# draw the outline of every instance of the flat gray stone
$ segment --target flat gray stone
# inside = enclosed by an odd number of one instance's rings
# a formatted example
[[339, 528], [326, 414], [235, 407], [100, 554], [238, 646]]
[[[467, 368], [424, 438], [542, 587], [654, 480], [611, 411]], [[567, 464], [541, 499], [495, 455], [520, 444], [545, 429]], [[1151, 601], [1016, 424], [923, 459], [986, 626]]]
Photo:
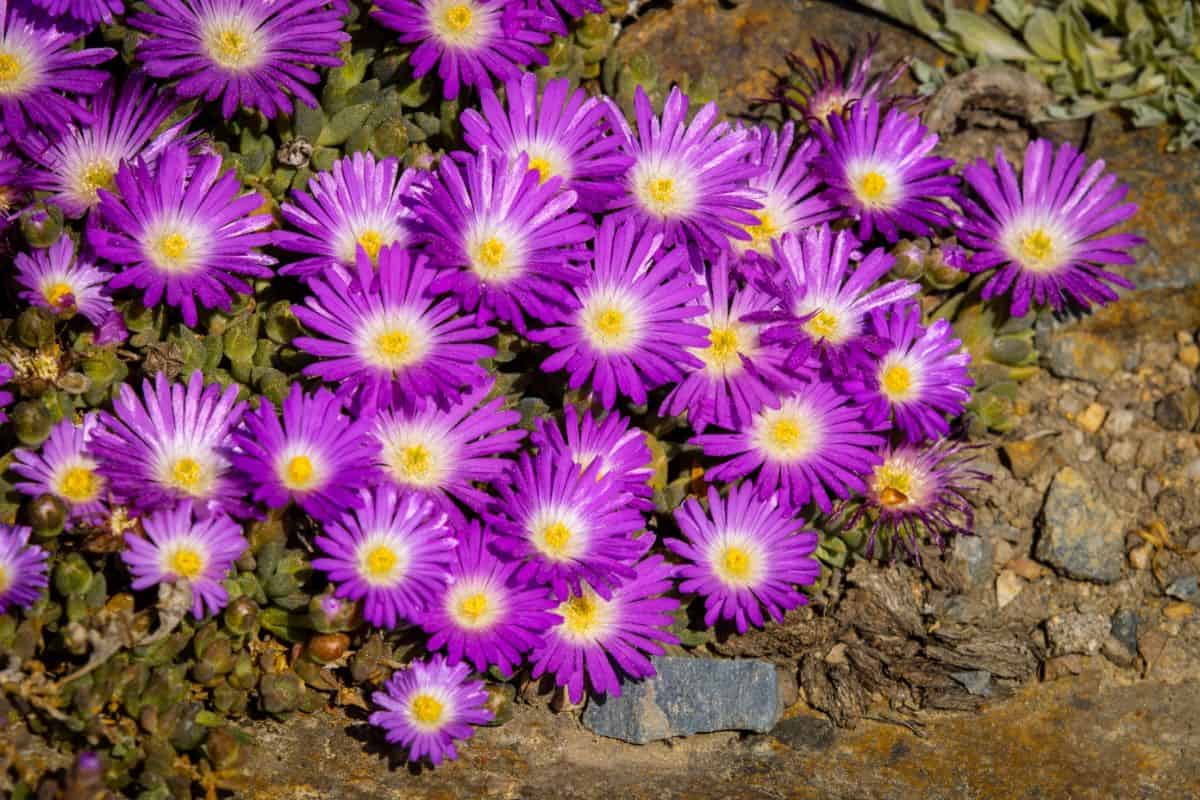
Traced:
[[662, 657], [654, 660], [657, 676], [646, 680], [623, 682], [621, 696], [590, 700], [583, 714], [583, 725], [596, 734], [638, 744], [697, 733], [727, 730], [741, 730], [765, 733], [772, 730], [782, 715], [775, 665], [765, 661], [749, 659], [741, 660], [677, 657]]
[[1124, 553], [1124, 527], [1121, 519], [1091, 484], [1072, 467], [1064, 467], [1054, 476], [1043, 507], [1041, 535], [1036, 548], [1037, 558], [1056, 567], [1069, 576], [1078, 579], [1109, 583], [1117, 581], [1121, 576]]

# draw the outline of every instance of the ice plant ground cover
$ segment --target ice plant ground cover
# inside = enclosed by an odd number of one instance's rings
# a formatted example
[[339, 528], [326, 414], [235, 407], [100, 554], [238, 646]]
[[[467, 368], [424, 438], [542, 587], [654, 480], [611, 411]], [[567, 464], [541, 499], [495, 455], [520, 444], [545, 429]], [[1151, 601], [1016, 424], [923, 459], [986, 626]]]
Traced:
[[440, 763], [492, 717], [488, 684], [543, 680], [576, 704], [655, 674], [653, 656], [695, 645], [698, 633], [775, 625], [848, 559], [916, 559], [972, 532], [970, 490], [982, 479], [962, 438], [975, 380], [953, 314], [963, 306], [1017, 319], [1040, 308], [1077, 313], [1114, 299], [1137, 237], [1113, 231], [1135, 211], [1115, 175], [1068, 144], [1034, 141], [1020, 163], [942, 159], [913, 102], [890, 95], [893, 72], [874, 73], [869, 51], [834, 73], [812, 73], [803, 115], [781, 126], [728, 120], [673, 88], [658, 107], [639, 89], [626, 110], [585, 81], [556, 76], [548, 52], [605, 13], [599, 5], [508, 0], [387, 0], [370, 9], [339, 1], [156, 0], [135, 11], [114, 2], [0, 2], [0, 202], [5, 290], [0, 328], [0, 444], [6, 453], [0, 548], [0, 706], [85, 756], [65, 781], [101, 778], [112, 790], [151, 798], [221, 787], [240, 717], [358, 703], [406, 758]]

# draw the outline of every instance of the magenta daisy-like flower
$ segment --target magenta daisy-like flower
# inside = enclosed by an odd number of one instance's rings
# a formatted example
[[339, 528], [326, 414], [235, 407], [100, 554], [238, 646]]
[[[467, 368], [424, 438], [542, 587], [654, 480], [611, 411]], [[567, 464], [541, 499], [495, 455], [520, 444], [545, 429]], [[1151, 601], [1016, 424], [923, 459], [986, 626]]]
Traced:
[[827, 223], [807, 231], [800, 237], [786, 236], [774, 248], [779, 270], [760, 270], [757, 280], [759, 286], [778, 301], [780, 307], [770, 312], [754, 312], [744, 317], [747, 321], [767, 323], [760, 340], [766, 345], [785, 345], [790, 351], [785, 364], [789, 370], [799, 370], [809, 365], [811, 357], [818, 354], [842, 373], [862, 364], [881, 349], [877, 339], [869, 335], [866, 325], [868, 312], [913, 296], [919, 289], [917, 284], [905, 281], [894, 281], [872, 288], [891, 268], [894, 258], [881, 249], [873, 250], [852, 267], [851, 258], [857, 243], [848, 231], [833, 233]]
[[476, 484], [490, 484], [504, 475], [510, 464], [503, 456], [516, 451], [527, 432], [510, 428], [521, 420], [519, 411], [502, 409], [504, 397], [485, 400], [493, 387], [491, 381], [469, 392], [446, 410], [429, 403], [420, 408], [381, 413], [375, 421], [371, 457], [377, 462], [377, 468], [401, 490], [427, 496], [458, 525], [464, 522], [463, 514], [455, 500], [478, 513], [490, 504], [489, 493]]
[[559, 620], [547, 611], [555, 604], [543, 586], [526, 584], [515, 578], [518, 562], [497, 557], [486, 546], [494, 535], [473, 521], [461, 536], [450, 566], [450, 581], [443, 593], [420, 618], [420, 624], [430, 636], [427, 646], [430, 651], [444, 650], [451, 665], [468, 660], [480, 673], [495, 665], [507, 677], [521, 663], [523, 654], [542, 642], [540, 633]]
[[65, 502], [72, 520], [92, 521], [105, 513], [106, 483], [97, 470], [98, 465], [94, 456], [88, 452], [88, 444], [98, 425], [98, 415], [94, 412], [84, 416], [81, 425], [76, 425], [72, 419], [64, 419], [57, 423], [37, 452], [21, 449], [13, 450], [14, 462], [10, 469], [25, 480], [14, 483], [14, 488], [21, 493], [35, 497], [49, 493]]
[[872, 63], [879, 38], [877, 34], [869, 34], [866, 47], [860, 50], [851, 46], [844, 63], [835, 49], [827, 43], [813, 38], [811, 43], [816, 62], [816, 68], [811, 67], [807, 58], [796, 53], [789, 53], [785, 58], [790, 71], [797, 76], [796, 83], [789, 79], [782, 79], [775, 92], [775, 99], [805, 115], [811, 121], [824, 124], [831, 115], [840, 115], [852, 105], [864, 100], [873, 101], [885, 106], [907, 104], [910, 99], [886, 94], [890, 88], [908, 69], [908, 58], [898, 59], [889, 69], [872, 73]]
[[1068, 302], [1084, 308], [1117, 300], [1113, 287], [1133, 288], [1133, 283], [1103, 267], [1135, 263], [1129, 250], [1145, 241], [1134, 234], [1107, 232], [1134, 215], [1137, 204], [1123, 202], [1128, 190], [1113, 174], [1104, 174], [1105, 163], [1101, 159], [1089, 165], [1085, 155], [1066, 142], [1056, 150], [1049, 140], [1038, 140], [1028, 144], [1021, 178], [998, 150], [995, 167], [982, 160], [965, 168], [962, 175], [977, 196], [964, 201], [967, 218], [959, 237], [976, 252], [967, 266], [973, 272], [997, 270], [983, 288], [984, 299], [1010, 295], [1012, 316], [1023, 316], [1033, 303], [1048, 304], [1057, 311]]
[[281, 421], [272, 402], [263, 398], [258, 409], [247, 413], [231, 440], [236, 448], [231, 460], [253, 489], [253, 499], [271, 508], [281, 508], [292, 502], [320, 521], [333, 522], [360, 500], [359, 490], [369, 485], [376, 475], [370, 465], [371, 443], [367, 435], [369, 419], [351, 419], [333, 393], [323, 388], [307, 395], [298, 381], [283, 402]]
[[654, 508], [653, 492], [650, 481], [653, 476], [652, 455], [643, 430], [631, 426], [629, 419], [615, 412], [607, 413], [598, 421], [590, 409], [581, 414], [570, 404], [565, 406], [561, 429], [552, 419], [544, 418], [536, 419], [532, 442], [540, 450], [548, 450], [567, 456], [584, 471], [595, 461], [599, 463], [598, 477], [610, 476], [623, 496], [621, 503], [646, 512]]
[[[0, 391], [0, 423], [7, 422], [8, 418], [6, 411], [7, 407], [11, 404], [14, 398], [12, 393], [7, 391]], [[7, 384], [14, 376], [14, 371], [10, 364], [4, 363], [0, 363], [0, 386]]]
[[50, 192], [49, 200], [59, 206], [68, 217], [80, 217], [99, 203], [98, 190], [114, 191], [114, 177], [123, 162], [141, 155], [152, 159], [167, 144], [180, 137], [190, 117], [155, 136], [156, 132], [176, 107], [178, 101], [169, 92], [157, 90], [138, 72], [121, 84], [111, 77], [91, 102], [92, 122], [86, 125], [73, 125], [59, 136], [31, 138], [24, 147], [40, 168], [33, 172], [30, 179], [36, 187]]
[[818, 534], [804, 529], [804, 522], [783, 511], [774, 500], [762, 501], [748, 483], [732, 487], [724, 499], [713, 486], [709, 488], [707, 514], [697, 499], [689, 498], [673, 513], [685, 539], [666, 539], [666, 546], [689, 563], [677, 567], [681, 592], [700, 594], [705, 600], [705, 624], [712, 627], [719, 619], [733, 621], [739, 633], [745, 633], [750, 623], [761, 628], [765, 623], [764, 612], [779, 623], [786, 611], [808, 602], [795, 586], [813, 584], [820, 576], [820, 564], [811, 556], [818, 544]]
[[829, 128], [814, 125], [813, 130], [822, 145], [821, 153], [814, 158], [814, 164], [829, 186], [828, 198], [848, 211], [851, 218], [858, 221], [857, 234], [864, 242], [877, 230], [894, 243], [902, 231], [919, 236], [931, 235], [935, 229], [948, 223], [951, 214], [940, 198], [957, 198], [959, 179], [947, 172], [955, 160], [929, 156], [938, 141], [938, 136], [928, 131], [917, 118], [896, 108], [888, 109], [880, 121], [881, 109], [876, 101], [864, 100], [852, 106], [845, 116], [833, 115], [828, 118]]
[[562, 305], [568, 302], [566, 287], [583, 280], [583, 271], [575, 262], [587, 257], [582, 244], [594, 235], [589, 217], [571, 210], [576, 198], [573, 191], [561, 189], [561, 176], [540, 182], [538, 170], [531, 170], [525, 154], [508, 161], [486, 147], [475, 155], [460, 153], [442, 159], [430, 192], [421, 198], [417, 213], [423, 227], [422, 236], [435, 266], [442, 272], [435, 289], [455, 293], [466, 310], [476, 310], [481, 323], [498, 316], [523, 331], [527, 315], [540, 320], [556, 318]]
[[880, 459], [874, 449], [885, 443], [883, 437], [872, 433], [863, 416], [863, 409], [828, 383], [814, 382], [781, 399], [777, 407], [767, 407], [759, 411], [744, 427], [733, 433], [706, 433], [692, 439], [707, 455], [728, 458], [724, 462], [708, 471], [707, 477], [716, 481], [732, 481], [756, 472], [758, 497], [765, 499], [775, 495], [786, 512], [796, 510], [811, 500], [826, 514], [832, 509], [831, 495], [844, 499], [853, 491], [863, 492], [866, 488], [864, 477]]
[[15, 218], [29, 188], [28, 169], [22, 159], [13, 152], [9, 152], [12, 144], [4, 134], [0, 132], [0, 233], [4, 232]]
[[491, 86], [493, 79], [507, 80], [516, 76], [524, 66], [531, 64], [546, 65], [549, 57], [538, 48], [551, 40], [547, 32], [553, 20], [539, 10], [527, 7], [524, 0], [379, 0], [370, 14], [385, 26], [398, 32], [400, 42], [417, 45], [410, 58], [414, 77], [419, 78], [436, 68], [442, 83], [442, 95], [448, 99], [457, 98], [462, 84], [481, 89]]
[[72, 120], [88, 124], [93, 116], [79, 99], [95, 94], [102, 86], [107, 73], [94, 67], [117, 54], [110, 48], [72, 48], [80, 33], [71, 32], [23, 13], [18, 2], [0, 0], [0, 115], [6, 132], [20, 140], [31, 127], [47, 134], [64, 132]]
[[435, 655], [428, 662], [414, 661], [407, 669], [396, 671], [384, 686], [384, 690], [373, 693], [372, 700], [381, 710], [371, 713], [368, 722], [384, 730], [388, 742], [405, 747], [408, 760], [415, 762], [427, 757], [435, 766], [446, 759], [457, 759], [454, 741], [462, 741], [473, 736], [475, 726], [485, 724], [493, 719], [493, 712], [486, 707], [488, 695], [481, 680], [470, 681], [470, 668], [465, 664], [449, 665], [441, 655]]
[[198, 518], [194, 513], [192, 500], [187, 500], [142, 518], [145, 537], [130, 533], [125, 534], [126, 549], [120, 555], [133, 576], [132, 587], [139, 591], [159, 584], [186, 581], [192, 592], [192, 614], [197, 620], [219, 612], [228, 602], [228, 593], [222, 584], [232, 565], [248, 547], [239, 525], [225, 515], [209, 515]]
[[653, 541], [647, 534], [633, 539], [633, 534], [643, 528], [646, 520], [625, 500], [614, 477], [599, 475], [603, 464], [596, 459], [583, 471], [568, 455], [546, 449], [533, 456], [523, 452], [517, 465], [508, 473], [509, 481], [498, 486], [498, 500], [485, 517], [498, 535], [493, 547], [524, 562], [517, 573], [518, 580], [549, 584], [559, 600], [566, 597], [569, 589], [577, 592], [583, 580], [608, 597], [613, 587], [634, 576], [631, 566]]
[[656, 554], [636, 564], [632, 576], [606, 599], [585, 583], [555, 609], [562, 622], [546, 631], [544, 644], [535, 648], [529, 657], [533, 665], [532, 678], [551, 673], [557, 685], [567, 687], [570, 702], [581, 702], [587, 688], [595, 695], [620, 696], [620, 675], [641, 679], [657, 674], [648, 656], [664, 654], [662, 644], [678, 644], [678, 640], [669, 630], [673, 613], [680, 604], [678, 599], [661, 596], [672, 589], [674, 568]]
[[100, 22], [112, 24], [115, 17], [124, 13], [124, 5], [123, 0], [32, 0], [32, 2], [53, 17], [60, 17], [65, 16], [82, 23], [92, 26]]
[[37, 601], [48, 582], [47, 552], [40, 547], [28, 543], [31, 529], [24, 526], [13, 526], [0, 524], [0, 615], [9, 611], [28, 607]]
[[274, 243], [281, 248], [308, 256], [279, 268], [280, 274], [305, 278], [321, 275], [338, 264], [350, 273], [355, 268], [357, 248], [362, 247], [372, 260], [376, 260], [381, 248], [394, 244], [407, 245], [410, 239], [413, 216], [405, 204], [420, 184], [417, 170], [403, 170], [397, 158], [387, 158], [377, 161], [371, 153], [356, 152], [334, 163], [330, 171], [318, 173], [309, 180], [304, 191], [292, 193], [293, 202], [281, 205], [282, 217], [298, 231], [279, 231], [274, 234]]
[[456, 541], [446, 523], [446, 517], [429, 499], [411, 494], [402, 494], [389, 485], [372, 490], [363, 490], [361, 507], [344, 515], [339, 522], [324, 525], [325, 534], [314, 540], [324, 555], [312, 561], [314, 567], [324, 572], [336, 587], [336, 596], [363, 602], [363, 618], [377, 627], [394, 628], [402, 621], [414, 622], [444, 590], [449, 578], [449, 567]]
[[312, 108], [318, 103], [308, 86], [321, 80], [314, 66], [334, 67], [342, 64], [338, 49], [349, 39], [338, 13], [324, 0], [145, 0], [152, 13], [138, 13], [129, 18], [129, 25], [146, 33], [138, 45], [137, 56], [149, 74], [159, 79], [177, 79], [173, 90], [184, 98], [201, 97], [208, 103], [220, 98], [222, 115], [228, 120], [239, 106], [258, 110], [269, 118], [293, 111], [292, 95]]
[[271, 215], [251, 213], [262, 205], [262, 197], [254, 191], [239, 195], [240, 182], [234, 170], [221, 172], [221, 157], [214, 154], [190, 158], [186, 144], [176, 142], [166, 147], [155, 161], [138, 160], [125, 163], [115, 176], [116, 195], [100, 189], [99, 213], [102, 226], [89, 228], [89, 240], [99, 256], [119, 267], [108, 283], [113, 291], [133, 286], [143, 292], [143, 304], [148, 307], [164, 302], [181, 309], [184, 323], [193, 327], [198, 323], [197, 303], [206, 308], [228, 309], [231, 305], [229, 291], [250, 295], [252, 288], [244, 277], [269, 278], [275, 259], [252, 249], [271, 243], [271, 235], [263, 230], [272, 224]]
[[706, 284], [705, 312], [695, 320], [707, 331], [707, 346], [690, 350], [704, 364], [701, 368], [687, 373], [673, 388], [664, 400], [660, 413], [672, 417], [687, 411], [689, 425], [701, 433], [709, 423], [732, 429], [740, 426], [764, 405], [775, 405], [779, 388], [795, 385], [796, 379], [784, 372], [782, 366], [786, 350], [778, 346], [766, 346], [760, 340], [760, 325], [744, 321], [745, 316], [767, 312], [774, 307], [774, 300], [751, 285], [739, 287], [733, 275], [729, 258], [722, 253], [708, 268]]
[[305, 368], [303, 373], [339, 384], [338, 395], [348, 400], [354, 397], [361, 407], [413, 407], [430, 399], [443, 408], [458, 400], [466, 389], [486, 381], [488, 373], [478, 362], [496, 354], [492, 346], [484, 343], [496, 330], [479, 325], [469, 318], [457, 316], [458, 306], [451, 298], [436, 295], [431, 288], [437, 274], [423, 255], [413, 255], [399, 244], [380, 249], [377, 270], [364, 249], [359, 248], [357, 266], [349, 278], [338, 270], [310, 281], [311, 295], [302, 307], [294, 307], [296, 318], [317, 336], [296, 338], [293, 345], [321, 359]]
[[633, 163], [626, 174], [624, 193], [614, 204], [619, 217], [641, 220], [652, 232], [662, 234], [667, 245], [687, 243], [703, 250], [728, 250], [730, 239], [751, 240], [745, 228], [759, 223], [753, 212], [760, 207], [758, 192], [750, 188], [748, 181], [764, 169], [750, 159], [756, 145], [748, 129], [717, 121], [720, 113], [716, 103], [708, 103], [688, 122], [689, 98], [676, 87], [670, 91], [661, 118], [657, 117], [645, 92], [638, 85], [635, 94], [637, 132], [625, 131]]
[[970, 399], [970, 387], [974, 384], [968, 372], [970, 358], [947, 320], [937, 320], [928, 328], [921, 326], [921, 310], [916, 304], [907, 303], [892, 309], [890, 313], [880, 309], [872, 313], [870, 326], [886, 346], [870, 372], [852, 376], [844, 385], [865, 408], [868, 419], [884, 427], [890, 421], [910, 443], [946, 435], [949, 431], [948, 417], [954, 417], [962, 413]]
[[581, 18], [587, 14], [604, 12], [604, 6], [597, 0], [531, 0], [530, 5], [538, 8], [544, 13], [546, 20], [546, 30], [560, 36], [566, 36], [568, 32], [568, 23], [573, 20]]
[[529, 332], [532, 340], [546, 343], [556, 351], [541, 364], [547, 373], [566, 368], [572, 390], [589, 383], [605, 408], [612, 409], [619, 394], [638, 404], [646, 403], [648, 390], [681, 377], [685, 369], [703, 365], [688, 349], [705, 347], [704, 328], [687, 321], [705, 313], [697, 301], [705, 289], [695, 283], [684, 248], [662, 249], [663, 236], [630, 221], [618, 225], [611, 216], [605, 219], [596, 236], [594, 261], [584, 284], [577, 288], [563, 324]]
[[48, 309], [57, 315], [69, 316], [79, 313], [95, 325], [101, 325], [114, 311], [111, 299], [104, 292], [108, 276], [84, 257], [76, 258], [74, 241], [65, 232], [59, 240], [47, 248], [18, 254], [15, 259], [15, 281], [25, 289], [19, 293], [21, 298], [32, 305]]
[[576, 205], [582, 210], [596, 212], [603, 210], [622, 190], [622, 179], [632, 160], [621, 149], [623, 140], [613, 129], [614, 114], [620, 113], [608, 98], [589, 96], [583, 88], [570, 92], [570, 81], [565, 78], [548, 80], [539, 98], [538, 77], [531, 73], [524, 73], [504, 86], [507, 110], [490, 87], [481, 92], [481, 110], [465, 109], [461, 117], [466, 143], [477, 151], [487, 148], [513, 161], [526, 154], [530, 169], [536, 169], [542, 183], [552, 177], [562, 177], [562, 186], [577, 193]]
[[238, 384], [223, 388], [218, 384], [205, 385], [203, 374], [197, 369], [186, 384], [170, 383], [160, 371], [152, 383], [144, 380], [141, 398], [129, 384], [122, 384], [119, 396], [113, 401], [113, 413], [100, 412], [101, 425], [91, 437], [88, 452], [99, 464], [99, 473], [105, 477], [117, 501], [142, 511], [175, 505], [180, 500], [195, 500], [197, 513], [221, 511], [237, 514], [245, 512], [241, 489], [230, 467], [230, 433], [239, 423], [247, 403], [237, 401]]

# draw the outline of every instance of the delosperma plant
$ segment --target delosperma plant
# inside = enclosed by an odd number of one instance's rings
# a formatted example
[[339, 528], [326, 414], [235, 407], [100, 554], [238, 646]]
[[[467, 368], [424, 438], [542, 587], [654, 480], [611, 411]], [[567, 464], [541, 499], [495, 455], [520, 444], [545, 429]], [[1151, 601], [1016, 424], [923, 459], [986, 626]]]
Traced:
[[[972, 401], [973, 375], [953, 308], [1006, 320], [1040, 308], [1081, 310], [1113, 300], [1137, 237], [1112, 230], [1134, 213], [1115, 177], [1068, 144], [1033, 141], [1023, 163], [945, 160], [911, 104], [889, 102], [894, 75], [872, 76], [868, 55], [788, 99], [805, 117], [776, 128], [730, 120], [674, 87], [660, 109], [638, 88], [629, 117], [591, 82], [528, 72], [587, 27], [599, 4], [526, 0], [386, 0], [373, 7], [317, 0], [152, 0], [133, 9], [118, 2], [0, 2], [0, 207], [7, 292], [0, 329], [0, 441], [7, 451], [0, 534], [0, 693], [40, 734], [65, 736], [114, 789], [159, 798], [186, 783], [162, 752], [203, 750], [218, 773], [233, 746], [223, 722], [254, 709], [273, 714], [320, 708], [334, 689], [355, 688], [384, 732], [411, 760], [443, 761], [491, 715], [483, 680], [549, 680], [577, 703], [655, 674], [654, 657], [680, 644], [682, 629], [776, 625], [840, 563], [830, 542], [855, 541], [853, 557], [919, 559], [971, 531], [972, 449], [953, 435]], [[164, 741], [144, 747], [129, 729], [96, 720], [125, 713]]]

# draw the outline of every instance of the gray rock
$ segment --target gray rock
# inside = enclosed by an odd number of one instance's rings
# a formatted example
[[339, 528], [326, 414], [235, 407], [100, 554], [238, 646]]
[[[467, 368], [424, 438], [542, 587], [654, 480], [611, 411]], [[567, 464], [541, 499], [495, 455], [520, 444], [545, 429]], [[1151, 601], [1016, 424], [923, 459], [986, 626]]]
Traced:
[[1134, 609], [1120, 609], [1112, 615], [1110, 628], [1111, 634], [1132, 653], [1136, 653], [1138, 645], [1138, 633], [1139, 617]]
[[1169, 584], [1164, 592], [1170, 597], [1195, 604], [1200, 604], [1200, 583], [1196, 575], [1188, 575], [1177, 578]]
[[834, 726], [829, 720], [821, 717], [803, 715], [783, 720], [772, 729], [771, 735], [782, 743], [796, 750], [826, 750], [831, 746], [835, 738]]
[[1051, 656], [1074, 654], [1094, 655], [1099, 652], [1110, 632], [1111, 622], [1105, 615], [1098, 613], [1068, 612], [1051, 617], [1046, 623], [1046, 631]]
[[662, 657], [654, 660], [657, 677], [639, 681], [622, 682], [622, 696], [590, 701], [582, 716], [583, 725], [596, 734], [638, 744], [679, 736], [722, 730], [745, 730], [763, 733], [772, 731], [782, 714], [776, 668], [769, 662], [753, 659], [734, 660], [679, 657]]
[[1200, 419], [1200, 394], [1194, 387], [1186, 387], [1163, 398], [1155, 406], [1155, 421], [1166, 430], [1179, 431], [1190, 431]]
[[978, 536], [961, 536], [955, 538], [954, 549], [955, 560], [959, 562], [968, 586], [973, 587], [990, 583], [993, 574], [992, 567], [994, 549], [992, 540]]
[[1037, 558], [1058, 568], [1071, 577], [1110, 584], [1120, 578], [1124, 553], [1123, 525], [1120, 518], [1086, 479], [1070, 467], [1064, 467], [1055, 476], [1048, 491], [1042, 514], [1041, 535], [1036, 548]]
[[984, 669], [951, 673], [950, 677], [964, 687], [970, 695], [990, 697], [992, 693], [991, 682], [992, 674]]

